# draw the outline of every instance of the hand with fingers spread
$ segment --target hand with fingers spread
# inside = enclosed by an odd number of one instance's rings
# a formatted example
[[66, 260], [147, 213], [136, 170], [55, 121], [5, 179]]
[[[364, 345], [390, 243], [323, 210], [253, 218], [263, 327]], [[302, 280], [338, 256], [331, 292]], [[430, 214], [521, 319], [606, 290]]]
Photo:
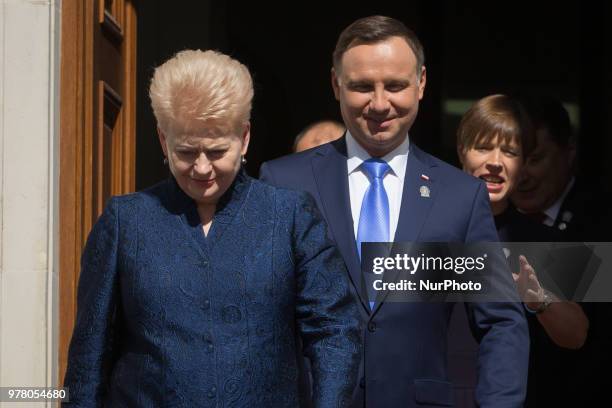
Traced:
[[540, 284], [536, 274], [532, 266], [530, 265], [525, 256], [521, 255], [520, 254], [519, 259], [520, 268], [519, 273], [513, 273], [513, 277], [516, 284], [521, 299], [529, 309], [536, 310], [540, 307], [544, 299], [544, 291]]
[[[553, 294], [545, 290], [540, 284], [535, 271], [524, 256], [520, 254], [519, 259], [520, 268], [519, 273], [513, 273], [513, 277], [516, 284], [518, 292], [528, 311], [537, 314], [537, 318], [552, 341], [559, 346], [570, 349], [580, 349], [586, 340], [589, 325], [589, 321], [581, 306], [575, 302], [561, 301]], [[549, 307], [554, 302], [555, 307]]]

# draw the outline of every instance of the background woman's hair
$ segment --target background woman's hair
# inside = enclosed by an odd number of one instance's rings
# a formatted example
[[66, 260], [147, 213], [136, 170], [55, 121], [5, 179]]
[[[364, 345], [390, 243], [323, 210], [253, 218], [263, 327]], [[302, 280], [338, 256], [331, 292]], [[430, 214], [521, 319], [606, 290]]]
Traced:
[[458, 128], [457, 135], [457, 146], [464, 151], [473, 147], [478, 143], [487, 143], [499, 136], [499, 142], [509, 144], [514, 140], [520, 147], [524, 158], [533, 150], [535, 143], [535, 136], [532, 123], [526, 111], [519, 101], [503, 94], [495, 94], [480, 99], [464, 114]]

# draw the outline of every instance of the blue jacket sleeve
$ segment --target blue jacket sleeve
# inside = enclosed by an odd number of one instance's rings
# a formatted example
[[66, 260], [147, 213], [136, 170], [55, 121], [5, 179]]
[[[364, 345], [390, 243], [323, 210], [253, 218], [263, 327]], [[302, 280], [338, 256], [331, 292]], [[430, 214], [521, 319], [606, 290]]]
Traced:
[[68, 365], [64, 384], [69, 390], [69, 403], [62, 405], [68, 407], [92, 407], [103, 406], [112, 364], [113, 323], [117, 309], [118, 283], [117, 274], [118, 222], [117, 200], [112, 198], [105, 210], [94, 226], [88, 238], [82, 257], [77, 299], [77, 315], [68, 355]]
[[315, 407], [328, 407], [345, 406], [350, 400], [356, 382], [361, 353], [361, 328], [357, 306], [348, 286], [347, 271], [341, 256], [327, 237], [326, 227], [313, 200], [309, 195], [301, 193], [294, 215], [294, 257], [297, 273], [297, 299], [296, 312], [298, 327], [304, 346], [304, 352], [311, 359], [313, 383], [313, 402]]
[[[470, 303], [466, 305], [467, 311], [474, 334], [479, 341], [478, 361], [479, 371], [476, 398], [479, 407], [493, 407], [497, 408], [514, 407], [522, 407], [525, 399], [528, 373], [529, 347], [529, 333], [521, 302], [492, 302]], [[499, 241], [490, 210], [489, 196], [481, 184], [474, 202], [468, 231], [466, 237], [466, 243]], [[497, 283], [506, 287], [498, 290], [517, 293], [509, 270], [496, 278]]]

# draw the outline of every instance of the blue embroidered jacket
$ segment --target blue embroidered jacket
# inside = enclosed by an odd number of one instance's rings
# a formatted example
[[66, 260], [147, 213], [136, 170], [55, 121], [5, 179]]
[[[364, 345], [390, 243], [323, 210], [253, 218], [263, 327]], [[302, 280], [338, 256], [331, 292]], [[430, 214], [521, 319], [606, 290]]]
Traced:
[[170, 179], [142, 192], [112, 198], [90, 234], [82, 259], [76, 324], [70, 346], [65, 385], [70, 389], [70, 407], [108, 406], [115, 407], [294, 407], [298, 405], [297, 363], [298, 337], [312, 362], [313, 402], [316, 407], [345, 406], [355, 385], [361, 346], [358, 310], [349, 290], [346, 268], [338, 252], [326, 237], [326, 228], [314, 202], [307, 194], [273, 187], [253, 179], [240, 172], [233, 184], [220, 200], [208, 236], [204, 235], [195, 203]]

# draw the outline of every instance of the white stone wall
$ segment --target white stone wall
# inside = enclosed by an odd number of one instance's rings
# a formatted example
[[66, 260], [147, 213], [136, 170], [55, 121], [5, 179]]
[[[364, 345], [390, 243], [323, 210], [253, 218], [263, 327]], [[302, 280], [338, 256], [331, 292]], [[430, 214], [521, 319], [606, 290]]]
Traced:
[[[57, 231], [58, 207], [59, 83], [60, 0], [0, 0], [0, 386], [57, 386], [58, 291], [57, 270], [58, 235]], [[10, 403], [0, 403], [1, 408], [14, 405]], [[22, 403], [14, 406], [22, 407], [36, 405]]]

